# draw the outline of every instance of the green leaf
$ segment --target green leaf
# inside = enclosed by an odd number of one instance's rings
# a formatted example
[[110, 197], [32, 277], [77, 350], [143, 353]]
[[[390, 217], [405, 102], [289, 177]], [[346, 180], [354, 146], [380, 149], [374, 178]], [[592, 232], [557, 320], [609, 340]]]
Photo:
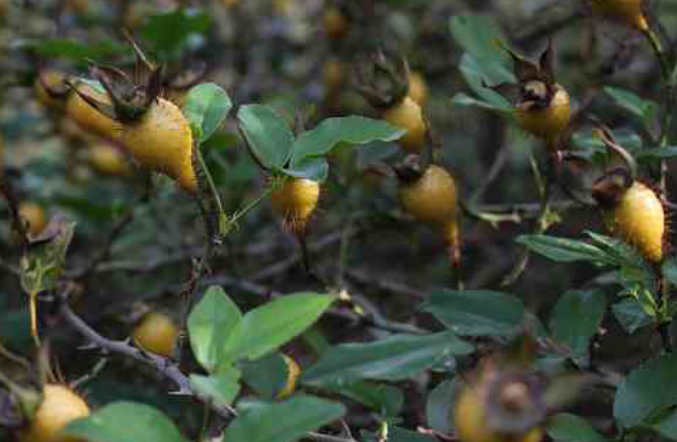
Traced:
[[652, 425], [652, 428], [659, 432], [664, 436], [672, 440], [677, 440], [677, 410], [672, 410], [668, 415], [662, 418], [657, 422]]
[[263, 166], [273, 169], [282, 169], [290, 158], [294, 137], [286, 122], [271, 107], [255, 104], [241, 106], [237, 114], [241, 129], [251, 149], [252, 153]]
[[603, 319], [606, 309], [606, 298], [603, 292], [599, 290], [569, 290], [561, 296], [550, 315], [549, 327], [553, 338], [557, 343], [565, 345], [569, 349], [571, 358], [579, 365], [587, 365], [589, 341], [596, 333]]
[[262, 398], [270, 400], [274, 398], [283, 389], [286, 384], [288, 375], [288, 368], [283, 357], [278, 352], [273, 352], [254, 361], [246, 361], [241, 365], [243, 380]]
[[384, 121], [371, 119], [359, 116], [349, 116], [324, 119], [317, 127], [298, 136], [293, 145], [291, 165], [293, 167], [303, 162], [309, 157], [313, 157], [327, 155], [338, 143], [348, 143], [352, 145], [361, 145], [377, 141], [387, 142], [396, 140], [407, 132]]
[[426, 417], [428, 426], [437, 431], [447, 434], [453, 432], [452, 408], [454, 404], [458, 386], [456, 379], [448, 379], [438, 384], [428, 395], [426, 402]]
[[515, 78], [506, 66], [510, 61], [509, 55], [496, 44], [496, 40], [505, 41], [505, 36], [494, 17], [488, 15], [462, 14], [450, 17], [449, 25], [452, 35], [456, 42], [476, 60], [491, 64], [492, 68], [490, 72], [495, 74], [487, 80], [514, 82]]
[[559, 413], [548, 419], [548, 423], [546, 429], [547, 434], [556, 442], [604, 442], [606, 439], [599, 433], [584, 419], [575, 415], [567, 413]]
[[614, 265], [618, 263], [613, 260], [600, 248], [582, 241], [561, 238], [540, 234], [535, 235], [521, 235], [517, 237], [516, 242], [524, 245], [533, 251], [555, 261], [560, 262], [588, 261], [596, 263], [603, 263], [609, 265]]
[[234, 361], [241, 359], [256, 359], [265, 355], [291, 340], [315, 322], [336, 298], [332, 296], [313, 293], [298, 293], [283, 296], [265, 304], [245, 314], [244, 318], [236, 326], [228, 341], [220, 348], [219, 361], [220, 366], [227, 365]]
[[344, 415], [345, 409], [342, 405], [311, 396], [295, 396], [287, 400], [279, 403], [264, 403], [249, 409], [237, 417], [226, 429], [222, 442], [292, 442], [301, 439], [307, 432], [315, 430], [340, 418]]
[[188, 442], [185, 438], [181, 435], [175, 425], [166, 416], [156, 409], [148, 405], [133, 402], [119, 401], [108, 405], [98, 410], [88, 417], [71, 422], [63, 431], [69, 435], [93, 442]]
[[666, 409], [677, 404], [677, 385], [674, 381], [674, 375], [677, 371], [677, 355], [672, 354], [659, 357], [648, 362], [633, 370], [626, 378], [620, 386], [615, 397], [614, 408], [614, 416], [623, 427], [630, 428], [643, 424], [647, 424], [650, 419]]
[[631, 334], [640, 328], [653, 324], [654, 320], [652, 316], [646, 313], [638, 301], [634, 299], [625, 299], [612, 306], [612, 310], [616, 318], [626, 331]]
[[327, 390], [342, 395], [355, 401], [375, 411], [384, 417], [395, 417], [399, 415], [402, 409], [404, 402], [404, 396], [401, 390], [397, 387], [373, 382], [353, 382], [349, 383], [325, 382], [321, 384], [322, 390]]
[[306, 178], [320, 183], [325, 181], [328, 175], [328, 163], [325, 157], [308, 157], [292, 167], [282, 169], [282, 172], [287, 175], [300, 178]]
[[484, 290], [474, 290], [460, 291], [445, 289], [439, 289], [432, 292], [425, 306], [425, 310], [431, 313], [447, 327], [460, 335], [471, 336], [493, 335], [498, 336], [514, 333], [520, 329], [524, 320], [524, 306], [522, 301], [515, 296], [499, 292]]
[[198, 144], [205, 142], [217, 130], [232, 108], [232, 101], [226, 92], [219, 86], [213, 83], [204, 83], [191, 88], [187, 96], [182, 111], [191, 124], [191, 127], [196, 127], [201, 129], [200, 136], [197, 140]]
[[190, 374], [190, 379], [191, 387], [204, 396], [210, 399], [215, 404], [221, 406], [227, 406], [231, 404], [236, 397], [240, 389], [239, 380], [240, 375], [237, 370], [232, 369], [228, 370], [224, 370], [216, 374], [208, 376], [204, 376], [195, 374]]
[[207, 13], [198, 9], [184, 8], [180, 7], [164, 13], [157, 14], [150, 16], [140, 32], [144, 41], [149, 43], [157, 54], [164, 59], [175, 57], [180, 49], [188, 43], [189, 38], [197, 34], [204, 34], [208, 31], [211, 24], [211, 18]]
[[388, 442], [437, 442], [438, 439], [428, 435], [418, 432], [409, 430], [395, 426], [390, 426], [388, 433]]
[[103, 40], [93, 43], [84, 43], [81, 41], [63, 38], [53, 38], [43, 39], [30, 39], [17, 41], [16, 45], [20, 47], [32, 48], [37, 54], [46, 57], [56, 57], [60, 59], [69, 59], [77, 61], [84, 61], [88, 59], [95, 60], [106, 60], [112, 57], [121, 55], [126, 53], [127, 49], [120, 45], [114, 43], [110, 40]]
[[398, 334], [372, 343], [352, 343], [342, 344], [328, 350], [315, 365], [309, 368], [302, 376], [302, 382], [350, 382], [367, 379], [396, 381], [407, 379], [444, 361], [455, 355], [463, 355], [471, 353], [474, 349], [471, 345], [461, 340], [453, 332], [444, 332], [421, 336]]
[[210, 286], [198, 304], [194, 307], [189, 316], [187, 324], [191, 347], [196, 358], [201, 365], [209, 371], [213, 371], [217, 364], [218, 351], [225, 343], [237, 325], [242, 319], [242, 315], [239, 309], [228, 296], [220, 286]]
[[[452, 98], [451, 103], [456, 106], [463, 107], [477, 107], [503, 112], [509, 112], [510, 108], [505, 100], [500, 105], [498, 97], [492, 102], [486, 101], [472, 97], [467, 94], [461, 91]], [[497, 96], [502, 99], [501, 95]]]
[[623, 89], [610, 86], [603, 87], [605, 92], [612, 97], [618, 106], [626, 110], [637, 117], [644, 122], [645, 126], [649, 127], [651, 120], [656, 114], [659, 107], [658, 104], [650, 100], [643, 99], [633, 92]]

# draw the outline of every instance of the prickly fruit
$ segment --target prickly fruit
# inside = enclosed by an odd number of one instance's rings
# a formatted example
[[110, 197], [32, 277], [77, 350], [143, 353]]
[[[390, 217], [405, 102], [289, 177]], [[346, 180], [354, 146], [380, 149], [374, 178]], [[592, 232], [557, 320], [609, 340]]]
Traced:
[[426, 138], [427, 126], [424, 119], [421, 107], [411, 97], [406, 96], [402, 101], [386, 109], [382, 116], [383, 119], [393, 125], [407, 130], [407, 133], [400, 138], [399, 142], [403, 149], [408, 153], [418, 153], [422, 152], [426, 144]]
[[103, 175], [114, 176], [129, 176], [133, 174], [133, 170], [129, 162], [118, 148], [111, 144], [103, 142], [91, 145], [87, 153], [87, 158], [92, 168]]
[[161, 355], [167, 357], [171, 357], [179, 334], [179, 330], [170, 317], [160, 312], [150, 312], [143, 317], [138, 325], [134, 328], [133, 335], [134, 342], [141, 348], [149, 352]]
[[[66, 103], [66, 114], [84, 130], [113, 141], [118, 140], [121, 134], [122, 126], [116, 121], [110, 118], [99, 111], [82, 98], [74, 89], [69, 94]], [[110, 99], [106, 93], [85, 82], [79, 82], [73, 86], [81, 93], [103, 103], [111, 104]]]
[[284, 218], [285, 225], [296, 234], [303, 234], [308, 221], [311, 215], [315, 209], [320, 195], [320, 186], [318, 182], [309, 179], [301, 178], [287, 178], [280, 186], [275, 188], [271, 194], [271, 200], [273, 209]]
[[643, 0], [588, 0], [588, 3], [594, 13], [624, 23], [641, 31], [646, 31], [649, 27], [642, 9]]
[[649, 261], [658, 263], [662, 261], [664, 254], [663, 240], [665, 231], [665, 215], [663, 206], [654, 191], [641, 182], [635, 181], [625, 192], [616, 204], [603, 211], [604, 222], [611, 234], [623, 239], [635, 247]]
[[35, 414], [31, 420], [28, 428], [20, 431], [19, 438], [21, 442], [76, 442], [80, 439], [67, 436], [61, 433], [64, 427], [73, 420], [89, 416], [89, 407], [83, 399], [66, 386], [57, 384], [46, 384], [43, 389], [43, 398]]
[[544, 139], [547, 145], [551, 145], [557, 141], [568, 126], [570, 121], [570, 100], [567, 91], [559, 85], [555, 85], [556, 90], [549, 103], [544, 107], [532, 106], [525, 103], [519, 103], [516, 107], [516, 119], [521, 128], [537, 137]]
[[41, 206], [33, 202], [28, 201], [20, 203], [18, 210], [20, 216], [26, 224], [28, 232], [31, 236], [38, 236], [44, 229], [46, 227], [47, 221], [44, 211]]
[[425, 79], [422, 74], [416, 71], [410, 71], [409, 76], [409, 85], [408, 94], [411, 99], [421, 106], [424, 106], [427, 100], [428, 96], [428, 87]]
[[401, 189], [400, 194], [402, 202], [406, 210], [419, 220], [425, 222], [443, 225], [456, 218], [457, 191], [453, 178], [444, 168], [436, 165], [430, 165], [420, 178], [404, 185]]

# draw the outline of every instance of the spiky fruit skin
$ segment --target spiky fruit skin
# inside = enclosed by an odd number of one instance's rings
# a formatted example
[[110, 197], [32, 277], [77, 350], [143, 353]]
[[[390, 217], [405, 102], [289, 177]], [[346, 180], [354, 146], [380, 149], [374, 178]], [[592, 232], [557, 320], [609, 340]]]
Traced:
[[278, 187], [271, 192], [271, 202], [274, 211], [283, 217], [286, 226], [296, 234], [302, 234], [310, 217], [315, 209], [320, 195], [320, 186], [318, 182], [309, 179], [301, 178], [288, 178]]
[[47, 223], [46, 217], [44, 211], [41, 206], [33, 202], [27, 201], [21, 203], [18, 208], [19, 216], [26, 222], [28, 233], [32, 236], [37, 236], [43, 231]]
[[46, 384], [43, 389], [43, 399], [31, 421], [29, 427], [19, 432], [19, 441], [24, 442], [82, 442], [80, 439], [66, 436], [60, 432], [67, 424], [76, 419], [87, 417], [90, 413], [89, 407], [81, 397], [65, 386], [57, 384]]
[[540, 109], [527, 109], [519, 105], [515, 108], [515, 113], [518, 124], [524, 130], [545, 141], [549, 144], [558, 140], [569, 125], [571, 113], [570, 106], [570, 99], [566, 90], [559, 85], [555, 85], [557, 89], [549, 105]]
[[543, 437], [543, 431], [537, 427], [531, 429], [522, 435], [508, 434], [502, 434], [488, 427], [485, 412], [485, 405], [483, 395], [485, 390], [478, 386], [467, 386], [461, 391], [456, 400], [453, 410], [453, 418], [456, 431], [458, 438], [463, 442], [539, 442]]
[[283, 389], [278, 392], [276, 396], [277, 399], [283, 399], [291, 395], [295, 390], [296, 384], [301, 371], [299, 366], [294, 359], [284, 354], [282, 356], [286, 364], [288, 373], [287, 377], [287, 381]]
[[[121, 133], [121, 124], [100, 112], [83, 99], [77, 92], [71, 90], [66, 102], [66, 113], [78, 126], [84, 130], [112, 141], [118, 140]], [[107, 94], [86, 83], [80, 83], [75, 87], [82, 93], [100, 102], [110, 104], [111, 102]]]
[[348, 24], [346, 19], [341, 12], [341, 11], [334, 7], [332, 7], [326, 10], [322, 18], [325, 35], [330, 39], [335, 40], [341, 39], [346, 33], [348, 28]]
[[141, 348], [149, 352], [157, 354], [166, 357], [171, 357], [179, 334], [179, 330], [172, 320], [167, 315], [157, 312], [150, 312], [144, 316], [139, 324], [134, 328], [133, 335], [134, 342]]
[[593, 12], [594, 13], [625, 24], [642, 31], [648, 30], [649, 26], [643, 13], [642, 8], [642, 0], [589, 0], [588, 2]]
[[400, 191], [400, 195], [403, 205], [407, 211], [420, 221], [444, 226], [456, 218], [457, 193], [455, 183], [451, 175], [442, 167], [431, 164], [420, 178], [403, 186]]
[[424, 106], [427, 100], [428, 96], [428, 87], [425, 79], [422, 74], [416, 71], [411, 71], [409, 75], [409, 90], [408, 94], [411, 99], [415, 102], [421, 106]]
[[198, 190], [197, 178], [193, 167], [192, 156], [193, 139], [189, 123], [176, 105], [165, 99], [159, 97], [139, 120], [124, 125], [120, 141], [128, 150], [137, 162], [152, 170], [163, 173], [176, 180], [183, 189], [194, 194]]
[[604, 221], [607, 228], [611, 234], [622, 239], [637, 248], [641, 255], [650, 261], [656, 263], [662, 262], [663, 256], [663, 239], [665, 231], [665, 214], [663, 206], [654, 191], [641, 182], [635, 181], [631, 187], [627, 190], [621, 199], [614, 207], [603, 212]]
[[43, 82], [50, 86], [55, 86], [63, 82], [65, 75], [59, 71], [49, 70], [42, 74], [42, 80], [38, 77], [34, 84], [34, 91], [36, 99], [43, 105], [48, 108], [55, 109], [63, 109], [65, 105], [64, 101], [49, 94], [44, 85]]
[[128, 161], [119, 149], [112, 145], [107, 143], [98, 143], [93, 145], [89, 148], [87, 157], [90, 165], [98, 172], [104, 175], [122, 177], [133, 175], [133, 169]]
[[402, 101], [386, 109], [381, 117], [389, 123], [397, 127], [407, 130], [407, 133], [402, 136], [398, 141], [405, 152], [412, 154], [417, 154], [423, 151], [426, 143], [426, 136], [427, 128], [423, 117], [423, 113], [421, 108], [410, 96], [406, 96]]

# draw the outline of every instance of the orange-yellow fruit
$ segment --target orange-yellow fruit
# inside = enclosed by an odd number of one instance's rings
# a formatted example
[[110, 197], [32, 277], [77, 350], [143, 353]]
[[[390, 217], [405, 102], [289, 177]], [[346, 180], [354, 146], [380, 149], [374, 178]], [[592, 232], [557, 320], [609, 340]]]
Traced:
[[305, 229], [306, 224], [317, 205], [320, 194], [320, 186], [318, 182], [308, 179], [295, 177], [286, 179], [282, 184], [271, 192], [271, 201], [273, 209], [284, 218], [286, 225], [295, 233], [302, 233]]
[[423, 151], [426, 143], [426, 138], [427, 126], [424, 119], [422, 109], [411, 97], [407, 96], [399, 103], [386, 109], [382, 116], [383, 119], [393, 125], [408, 131], [400, 138], [399, 142], [403, 149], [408, 153], [419, 153]]
[[93, 169], [104, 175], [113, 176], [129, 176], [133, 174], [133, 168], [122, 152], [116, 147], [110, 144], [104, 142], [100, 142], [91, 146], [87, 153], [88, 160]]
[[286, 383], [282, 390], [279, 391], [276, 396], [277, 399], [283, 399], [289, 396], [294, 392], [298, 378], [301, 372], [301, 370], [299, 366], [294, 359], [288, 356], [283, 354], [282, 356], [284, 360], [287, 367], [288, 374]]
[[335, 58], [330, 58], [323, 64], [322, 75], [323, 83], [326, 91], [331, 92], [336, 91], [341, 86], [342, 86], [345, 80], [345, 76], [344, 67], [341, 61]]
[[28, 233], [32, 236], [38, 236], [44, 229], [46, 227], [47, 221], [44, 211], [39, 205], [33, 202], [27, 201], [21, 203], [18, 208], [20, 217], [26, 222]]
[[516, 118], [518, 123], [521, 128], [537, 137], [544, 139], [547, 143], [557, 141], [568, 126], [570, 121], [570, 100], [567, 91], [559, 85], [556, 85], [557, 90], [548, 106], [540, 109], [527, 109], [519, 105], [516, 108]]
[[331, 7], [325, 11], [322, 19], [323, 21], [324, 31], [327, 38], [335, 40], [342, 38], [345, 34], [348, 28], [348, 24], [346, 19], [339, 9], [335, 7]]
[[626, 24], [639, 30], [644, 31], [648, 30], [649, 26], [642, 10], [642, 4], [643, 0], [588, 0], [589, 5], [594, 13]]
[[[71, 91], [66, 102], [66, 114], [84, 130], [113, 141], [119, 139], [121, 131], [121, 125], [116, 121], [110, 118], [99, 111], [82, 98], [77, 92]], [[105, 92], [96, 88], [88, 83], [80, 82], [75, 87], [82, 93], [102, 103], [111, 104], [111, 100]]]
[[409, 90], [408, 94], [411, 99], [421, 106], [424, 106], [427, 100], [428, 96], [428, 87], [425, 79], [422, 74], [416, 71], [411, 71], [409, 75]]
[[139, 324], [134, 328], [133, 335], [134, 342], [138, 346], [146, 351], [167, 357], [171, 357], [179, 334], [179, 330], [172, 320], [167, 315], [157, 312], [150, 312], [144, 316]]
[[238, 0], [222, 0], [222, 4], [227, 7], [231, 7], [235, 5], [240, 1]]
[[471, 385], [464, 388], [458, 396], [453, 409], [453, 418], [456, 431], [458, 438], [463, 442], [539, 442], [543, 436], [543, 431], [537, 427], [531, 429], [523, 435], [506, 434], [502, 434], [488, 427], [486, 417], [484, 395], [485, 391], [481, 386]]
[[604, 223], [611, 234], [622, 239], [637, 248], [641, 255], [650, 261], [658, 263], [663, 260], [663, 239], [665, 231], [665, 213], [662, 205], [654, 191], [642, 183], [635, 181], [632, 186], [628, 189], [616, 206], [603, 212]]
[[403, 186], [400, 191], [400, 195], [403, 205], [407, 211], [420, 221], [436, 224], [443, 226], [456, 220], [457, 193], [455, 183], [451, 175], [442, 167], [431, 164], [420, 178]]
[[35, 95], [38, 101], [46, 107], [54, 109], [63, 109], [65, 105], [65, 101], [51, 95], [50, 94], [45, 87], [45, 83], [49, 86], [56, 86], [62, 84], [65, 78], [65, 74], [61, 72], [53, 70], [44, 71], [41, 76], [37, 78], [33, 86]]
[[193, 138], [189, 123], [176, 105], [165, 99], [159, 97], [138, 121], [123, 125], [120, 140], [137, 162], [154, 171], [163, 173], [176, 180], [181, 187], [187, 191], [193, 193], [197, 191], [197, 179], [193, 166], [192, 158]]
[[65, 436], [62, 431], [67, 424], [76, 419], [87, 417], [90, 413], [89, 407], [81, 397], [65, 386], [57, 384], [46, 384], [43, 389], [43, 399], [28, 427], [19, 433], [20, 442], [82, 442], [79, 438]]

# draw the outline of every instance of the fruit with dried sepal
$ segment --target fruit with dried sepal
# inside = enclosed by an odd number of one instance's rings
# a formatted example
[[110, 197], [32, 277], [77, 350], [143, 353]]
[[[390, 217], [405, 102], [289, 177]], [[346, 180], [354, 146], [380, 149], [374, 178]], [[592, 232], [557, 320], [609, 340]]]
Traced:
[[594, 14], [625, 24], [644, 32], [648, 30], [649, 26], [643, 11], [643, 0], [585, 0]]
[[42, 399], [35, 413], [29, 420], [29, 424], [26, 428], [19, 431], [19, 441], [24, 442], [85, 442], [80, 439], [63, 434], [63, 430], [71, 421], [89, 416], [90, 410], [86, 402], [71, 389], [64, 385], [58, 384], [45, 384], [42, 391]]
[[47, 218], [43, 209], [39, 204], [31, 201], [25, 201], [19, 204], [18, 211], [20, 217], [25, 224], [29, 234], [34, 237], [38, 236], [45, 228], [47, 224]]
[[87, 152], [87, 159], [92, 168], [103, 175], [122, 177], [131, 176], [133, 173], [133, 169], [130, 163], [117, 146], [104, 142], [99, 142], [90, 146]]
[[298, 236], [302, 236], [305, 232], [307, 224], [317, 205], [320, 195], [320, 184], [316, 181], [307, 178], [287, 177], [280, 184], [275, 186], [271, 193], [271, 201], [274, 211], [282, 217], [287, 228]]

